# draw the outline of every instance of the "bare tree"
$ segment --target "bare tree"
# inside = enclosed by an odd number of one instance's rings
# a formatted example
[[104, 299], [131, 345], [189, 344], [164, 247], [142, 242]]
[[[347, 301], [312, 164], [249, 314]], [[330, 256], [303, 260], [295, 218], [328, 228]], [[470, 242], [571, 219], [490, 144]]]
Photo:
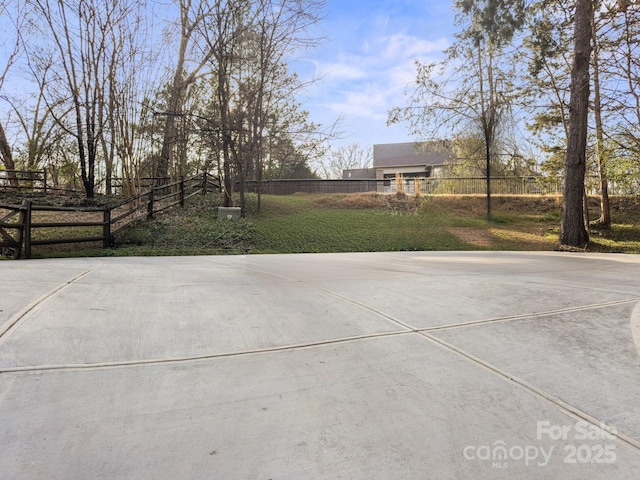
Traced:
[[[514, 99], [514, 54], [506, 49], [524, 21], [524, 2], [520, 0], [456, 0], [454, 4], [459, 13], [458, 19], [463, 28], [457, 36], [458, 41], [446, 51], [446, 60], [440, 64], [424, 64], [416, 62], [419, 71], [409, 107], [391, 109], [388, 123], [407, 121], [413, 134], [430, 140], [459, 135], [467, 137], [471, 134], [482, 138], [485, 164], [487, 219], [491, 220], [491, 171], [494, 158], [500, 154], [500, 137], [512, 123], [512, 107]], [[452, 70], [447, 78], [437, 78]]]
[[373, 160], [373, 147], [369, 146], [365, 147], [356, 142], [334, 149], [329, 152], [328, 157], [323, 164], [324, 174], [326, 178], [342, 178], [344, 170], [362, 169], [371, 168]]
[[105, 179], [106, 193], [110, 194], [112, 190], [112, 176], [119, 165], [121, 174], [123, 194], [128, 197], [140, 191], [141, 186], [139, 168], [140, 158], [144, 156], [143, 149], [143, 134], [141, 126], [150, 109], [143, 100], [150, 95], [155, 86], [158, 49], [149, 44], [152, 40], [150, 20], [144, 11], [146, 5], [143, 0], [130, 0], [120, 5], [119, 20], [106, 35], [112, 47], [109, 53], [107, 80], [105, 91], [107, 98], [105, 113], [107, 117], [108, 134], [102, 136], [102, 145], [105, 162]]
[[[287, 1], [277, 2], [270, 0], [259, 0], [254, 6], [255, 18], [243, 36], [245, 55], [240, 64], [241, 82], [238, 87], [241, 104], [245, 105], [247, 129], [242, 128], [239, 133], [242, 140], [243, 152], [235, 159], [241, 163], [237, 167], [239, 174], [241, 209], [245, 210], [244, 189], [244, 181], [252, 176], [258, 183], [258, 209], [260, 206], [260, 183], [262, 179], [265, 153], [265, 142], [269, 136], [280, 133], [297, 123], [302, 124], [298, 103], [294, 99], [295, 95], [307, 85], [288, 71], [287, 58], [298, 50], [308, 48], [318, 40], [308, 36], [308, 29], [318, 22], [321, 9], [324, 5], [324, 0]], [[289, 138], [295, 138], [289, 131]]]
[[[591, 16], [592, 35], [592, 48], [591, 63], [594, 95], [593, 102], [593, 109], [595, 124], [596, 148], [596, 160], [598, 167], [598, 173], [600, 182], [601, 202], [601, 214], [599, 218], [595, 223], [602, 228], [609, 228], [611, 223], [611, 215], [608, 188], [608, 163], [607, 159], [608, 153], [605, 143], [603, 119], [603, 105], [601, 79], [601, 49], [600, 26], [596, 21], [595, 14]], [[585, 207], [584, 215], [588, 226], [588, 203]]]
[[531, 132], [541, 151], [550, 155], [542, 168], [556, 175], [563, 173], [568, 131], [571, 57], [570, 53], [572, 8], [569, 1], [545, 0], [533, 4], [529, 21], [529, 35], [525, 40], [524, 56], [528, 63], [528, 68], [524, 77], [524, 86], [521, 93], [526, 102], [527, 111], [531, 113], [527, 126]]
[[105, 2], [98, 0], [27, 0], [41, 29], [42, 43], [36, 41], [30, 48], [30, 65], [47, 102], [48, 109], [60, 127], [75, 139], [83, 186], [87, 197], [91, 198], [95, 195], [96, 183], [96, 165], [100, 160], [104, 160], [108, 181], [111, 177], [116, 149], [113, 135], [116, 130], [115, 114], [122, 92], [119, 83], [128, 80], [123, 76], [129, 64], [140, 60], [131, 49], [131, 37], [136, 35], [136, 20], [142, 13], [143, 2], [139, 0], [126, 0], [115, 2]]
[[[594, 88], [596, 73], [601, 77], [602, 88], [600, 88], [603, 123], [602, 155], [605, 165], [604, 171], [606, 177], [602, 182], [611, 179], [621, 185], [631, 185], [638, 182], [640, 137], [640, 3], [623, 0], [615, 3], [606, 2], [597, 13], [596, 24], [598, 28], [598, 72], [594, 71]], [[600, 222], [606, 223], [606, 217], [601, 216]]]
[[[54, 122], [49, 108], [45, 104], [43, 89], [38, 89], [35, 98], [18, 103], [7, 98], [6, 101], [10, 104], [20, 126], [21, 136], [24, 140], [24, 151], [17, 147], [19, 163], [28, 171], [46, 167], [46, 161], [53, 154], [53, 150], [59, 143], [59, 139], [64, 133]], [[60, 107], [61, 101], [52, 105], [53, 109]]]
[[298, 103], [290, 101], [304, 85], [287, 70], [287, 58], [297, 50], [314, 42], [307, 35], [308, 28], [318, 21], [320, 8], [324, 5], [324, 0], [285, 0], [277, 3], [270, 0], [225, 2], [212, 0], [209, 11], [202, 25], [206, 46], [201, 50], [213, 52], [211, 69], [214, 73], [215, 100], [210, 113], [209, 126], [216, 131], [221, 153], [226, 206], [232, 205], [233, 176], [238, 182], [241, 208], [245, 213], [244, 184], [248, 178], [261, 179], [267, 150], [266, 145], [278, 134], [291, 139]]
[[[103, 19], [110, 20], [89, 0], [78, 0], [74, 2], [65, 2], [61, 0], [30, 0], [36, 15], [42, 22], [43, 34], [51, 39], [56, 64], [61, 70], [52, 68], [54, 61], [45, 62], [43, 56], [33, 63], [40, 88], [48, 94], [48, 102], [50, 110], [59, 124], [67, 133], [75, 138], [77, 144], [83, 184], [87, 198], [93, 198], [95, 193], [95, 167], [97, 148], [103, 125], [99, 124], [100, 111], [104, 106], [103, 84], [101, 76], [106, 54], [105, 45], [100, 36], [104, 31]], [[51, 99], [62, 95], [66, 98], [71, 106], [73, 121], [69, 121], [59, 112], [54, 112]], [[54, 94], [50, 85], [58, 89]], [[37, 56], [34, 50], [32, 56]]]
[[216, 63], [214, 70], [215, 95], [213, 104], [214, 108], [213, 117], [209, 121], [215, 128], [218, 138], [221, 152], [224, 201], [225, 206], [233, 206], [232, 164], [237, 152], [237, 133], [239, 129], [234, 113], [234, 107], [232, 100], [234, 93], [234, 68], [238, 61], [241, 39], [243, 32], [246, 27], [245, 20], [248, 15], [248, 2], [223, 2], [215, 1], [204, 31], [207, 46], [212, 53]]
[[[8, 21], [13, 27], [13, 31], [6, 37], [2, 41], [8, 53], [4, 65], [0, 65], [0, 96], [2, 93], [5, 81], [10, 70], [16, 61], [22, 50], [20, 34], [21, 26], [20, 21], [21, 15], [19, 2], [11, 2], [11, 0], [0, 0], [0, 17], [6, 17]], [[14, 173], [15, 165], [11, 146], [8, 141], [2, 120], [0, 118], [0, 158], [6, 169], [10, 171], [8, 176], [11, 186], [18, 186], [18, 182]], [[10, 43], [10, 45], [5, 44]]]
[[[175, 147], [179, 140], [176, 120], [184, 114], [184, 106], [189, 88], [200, 76], [214, 54], [214, 46], [201, 41], [199, 34], [207, 29], [203, 26], [205, 21], [222, 11], [228, 12], [235, 2], [230, 1], [210, 0], [195, 1], [191, 0], [174, 0], [179, 10], [179, 22], [177, 26], [180, 32], [177, 57], [170, 84], [168, 95], [167, 111], [163, 113], [164, 117], [164, 127], [161, 151], [155, 171], [155, 176], [161, 178], [169, 176], [169, 171], [174, 161]], [[193, 57], [190, 62], [189, 53]]]
[[619, 77], [625, 84], [626, 94], [619, 97], [615, 103], [614, 107], [620, 114], [620, 119], [619, 147], [637, 156], [640, 152], [640, 20], [640, 4], [626, 0], [618, 2], [619, 10], [616, 17], [619, 34], [619, 46], [612, 59], [619, 73]]
[[[513, 77], [513, 65], [509, 63], [496, 47], [482, 43], [475, 45], [463, 42], [449, 49], [447, 62], [443, 64], [422, 64], [417, 62], [418, 74], [409, 107], [393, 108], [389, 113], [389, 123], [408, 122], [410, 130], [413, 134], [427, 140], [439, 139], [446, 135], [450, 137], [446, 140], [467, 139], [470, 135], [482, 139], [482, 156], [484, 163], [483, 173], [486, 179], [487, 218], [491, 220], [491, 169], [496, 157], [500, 154], [501, 138], [510, 124], [514, 89], [511, 81]], [[455, 65], [454, 72], [444, 79], [437, 78], [451, 65]]]

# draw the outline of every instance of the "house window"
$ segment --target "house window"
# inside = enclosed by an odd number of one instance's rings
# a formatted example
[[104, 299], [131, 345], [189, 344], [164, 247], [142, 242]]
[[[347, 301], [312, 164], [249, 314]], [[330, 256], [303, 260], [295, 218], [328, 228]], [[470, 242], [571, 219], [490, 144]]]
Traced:
[[[423, 178], [427, 177], [429, 176], [429, 172], [421, 171], [417, 171], [419, 172], [399, 172], [399, 174], [401, 174], [404, 179]], [[385, 173], [384, 176], [385, 179], [395, 179], [397, 174], [395, 173]]]

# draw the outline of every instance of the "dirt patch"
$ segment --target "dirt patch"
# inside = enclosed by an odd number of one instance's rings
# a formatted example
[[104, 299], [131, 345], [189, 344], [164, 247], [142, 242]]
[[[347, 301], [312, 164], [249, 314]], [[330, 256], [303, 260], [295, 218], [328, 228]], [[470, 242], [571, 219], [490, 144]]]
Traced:
[[[497, 195], [491, 197], [491, 204], [492, 212], [496, 213], [533, 214], [545, 214], [556, 211], [560, 211], [561, 207], [561, 199], [553, 196], [515, 196]], [[486, 196], [478, 195], [440, 195], [427, 198], [425, 201], [429, 208], [439, 211], [467, 216], [474, 216], [481, 217], [486, 215], [487, 207], [487, 203]]]
[[422, 199], [411, 196], [400, 194], [379, 194], [372, 191], [367, 193], [340, 194], [328, 195], [322, 195], [314, 198], [313, 203], [314, 207], [329, 209], [386, 209], [394, 211], [411, 212], [417, 211], [423, 203]]
[[537, 251], [558, 249], [558, 239], [557, 235], [547, 235], [545, 229], [542, 229], [538, 232], [527, 232], [519, 230], [507, 229], [495, 229], [491, 228], [489, 232], [495, 241], [506, 241], [517, 245], [519, 250], [533, 250]]
[[487, 230], [469, 227], [453, 227], [448, 229], [448, 231], [462, 241], [470, 245], [481, 248], [495, 248], [505, 243], [508, 245], [512, 244], [517, 245], [518, 249], [525, 250], [553, 250], [557, 248], [558, 242], [556, 237], [545, 235], [544, 232], [535, 233], [517, 230], [493, 228]]
[[471, 245], [484, 248], [488, 248], [493, 245], [494, 241], [490, 233], [485, 230], [468, 227], [451, 227], [448, 231], [464, 242]]

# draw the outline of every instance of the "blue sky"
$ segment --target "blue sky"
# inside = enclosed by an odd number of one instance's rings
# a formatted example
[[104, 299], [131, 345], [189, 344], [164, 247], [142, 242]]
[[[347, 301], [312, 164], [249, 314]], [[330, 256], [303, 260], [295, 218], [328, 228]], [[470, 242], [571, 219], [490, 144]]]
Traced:
[[326, 17], [320, 25], [321, 32], [327, 37], [321, 46], [311, 51], [296, 68], [306, 77], [312, 72], [321, 79], [308, 89], [309, 96], [303, 106], [310, 112], [312, 121], [329, 124], [342, 115], [345, 138], [332, 142], [336, 145], [358, 142], [364, 147], [379, 143], [408, 142], [414, 140], [403, 125], [386, 126], [387, 112], [390, 108], [407, 104], [403, 94], [408, 84], [415, 79], [414, 60], [429, 61], [440, 58], [442, 50], [452, 42], [454, 27], [454, 13], [450, 2], [433, 0], [386, 0], [375, 2], [363, 0], [328, 0]]
[[[324, 19], [319, 23], [317, 34], [327, 38], [319, 46], [291, 65], [305, 78], [320, 77], [319, 81], [308, 88], [303, 107], [310, 112], [312, 121], [329, 125], [342, 115], [344, 138], [333, 141], [334, 146], [358, 142], [364, 147], [379, 143], [406, 142], [414, 140], [403, 125], [386, 126], [387, 112], [391, 107], [404, 105], [407, 101], [403, 94], [407, 86], [415, 77], [414, 60], [428, 61], [440, 58], [442, 50], [449, 45], [453, 37], [453, 12], [451, 2], [446, 0], [327, 0]], [[16, 84], [10, 84], [11, 74], [4, 91]], [[5, 42], [0, 37], [0, 53]]]

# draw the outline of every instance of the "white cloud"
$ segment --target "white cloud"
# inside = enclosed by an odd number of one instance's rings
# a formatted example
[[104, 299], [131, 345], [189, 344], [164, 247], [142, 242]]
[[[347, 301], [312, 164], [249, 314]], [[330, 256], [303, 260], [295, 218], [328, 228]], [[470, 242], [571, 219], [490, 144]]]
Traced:
[[386, 92], [378, 90], [375, 85], [368, 85], [360, 91], [349, 91], [341, 92], [341, 101], [329, 103], [328, 107], [337, 114], [343, 114], [349, 116], [375, 119], [379, 120], [386, 119], [386, 107], [388, 100]]
[[366, 71], [359, 67], [351, 64], [344, 59], [340, 62], [327, 63], [323, 62], [316, 62], [316, 71], [318, 76], [326, 82], [335, 82], [355, 80], [366, 77], [367, 73]]
[[360, 49], [355, 52], [339, 55], [337, 61], [331, 62], [316, 61], [317, 74], [324, 80], [315, 88], [316, 101], [336, 114], [364, 118], [368, 117], [378, 119], [386, 118], [388, 110], [402, 101], [402, 94], [408, 84], [415, 79], [416, 72], [414, 62], [416, 58], [423, 61], [435, 59], [449, 43], [444, 39], [433, 42], [418, 38], [401, 32], [390, 35], [382, 35], [362, 40]]
[[441, 39], [437, 41], [429, 41], [422, 39], [403, 33], [399, 33], [388, 37], [382, 37], [377, 40], [385, 47], [381, 51], [381, 57], [392, 61], [395, 59], [403, 59], [427, 56], [432, 56], [439, 53], [449, 45], [447, 39]]
[[331, 62], [316, 61], [316, 68], [322, 76], [333, 79], [359, 79], [369, 76], [378, 76], [401, 65], [413, 64], [413, 60], [417, 58], [436, 58], [448, 45], [447, 39], [441, 39], [435, 42], [425, 40], [402, 33], [389, 36], [381, 36], [363, 40], [359, 52], [347, 54], [340, 54], [338, 60]]
[[[387, 3], [379, 7], [361, 11], [352, 15], [336, 17], [331, 29], [333, 38], [328, 44], [318, 48], [312, 61], [315, 67], [315, 75], [322, 80], [309, 89], [309, 98], [305, 105], [314, 120], [329, 125], [338, 117], [342, 117], [349, 134], [357, 136], [356, 140], [362, 144], [383, 143], [390, 141], [410, 141], [410, 137], [403, 126], [386, 127], [387, 113], [391, 108], [406, 104], [405, 90], [416, 77], [415, 60], [426, 62], [435, 61], [442, 57], [442, 51], [448, 47], [449, 23], [444, 15], [424, 17], [422, 2], [419, 9], [405, 2]], [[434, 11], [432, 5], [428, 10], [432, 15]]]
[[416, 80], [416, 68], [412, 60], [406, 61], [406, 63], [394, 66], [388, 70], [380, 81], [380, 85], [383, 85], [385, 89], [391, 92], [401, 92], [405, 90], [408, 85]]

